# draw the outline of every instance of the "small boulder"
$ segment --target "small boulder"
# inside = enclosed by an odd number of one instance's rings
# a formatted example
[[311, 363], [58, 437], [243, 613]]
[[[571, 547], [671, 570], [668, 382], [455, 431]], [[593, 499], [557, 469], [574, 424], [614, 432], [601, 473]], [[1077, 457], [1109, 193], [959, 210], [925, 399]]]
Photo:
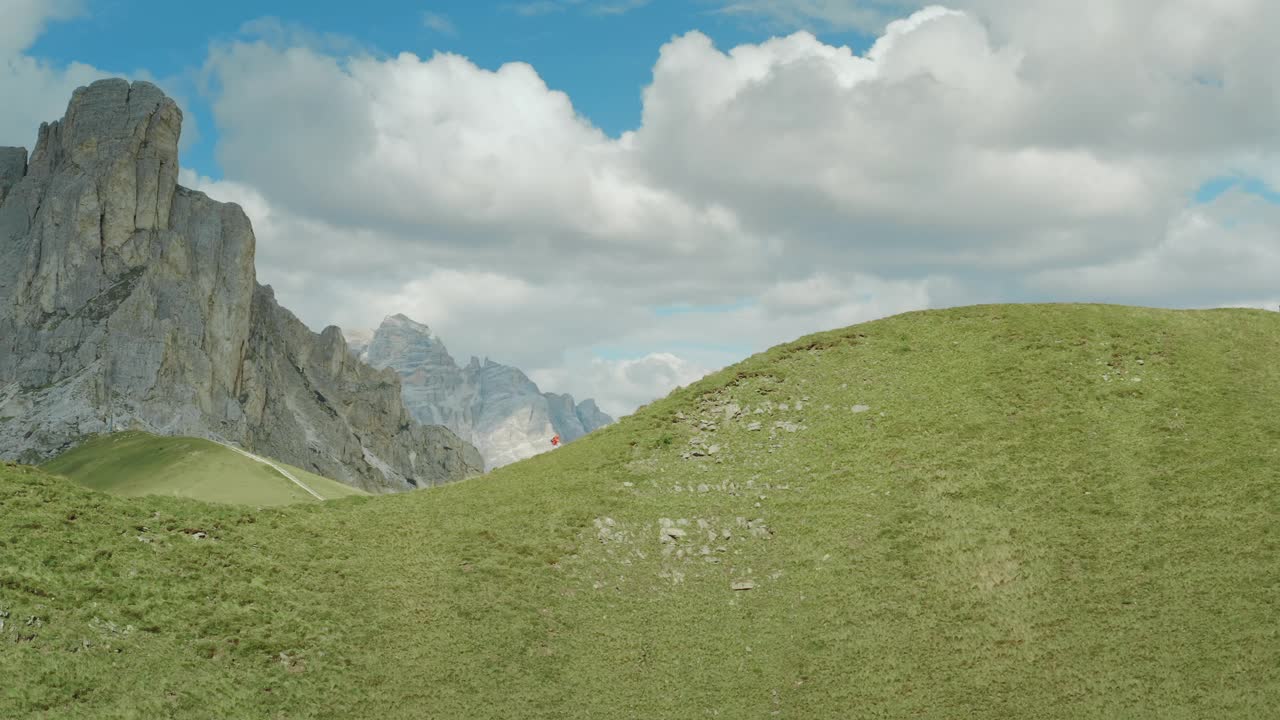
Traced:
[[663, 542], [670, 542], [673, 540], [684, 537], [686, 534], [685, 530], [675, 527], [663, 527], [660, 531], [660, 535]]

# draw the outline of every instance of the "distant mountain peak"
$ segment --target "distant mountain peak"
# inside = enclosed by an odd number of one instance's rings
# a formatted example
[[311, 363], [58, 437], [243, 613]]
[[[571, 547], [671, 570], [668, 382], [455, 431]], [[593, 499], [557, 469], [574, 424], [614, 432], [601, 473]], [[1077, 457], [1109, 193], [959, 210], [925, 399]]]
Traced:
[[433, 335], [428, 325], [418, 322], [407, 316], [401, 313], [385, 316], [379, 328], [396, 328], [419, 333], [429, 336]]
[[476, 446], [484, 458], [487, 470], [552, 449], [550, 439], [557, 435], [566, 443], [614, 421], [589, 398], [577, 404], [572, 396], [544, 392], [520, 369], [498, 363], [487, 357], [471, 356], [466, 366], [458, 366], [439, 337], [432, 334], [427, 326], [399, 313], [388, 317], [364, 345], [353, 344], [351, 350], [377, 368], [392, 368], [400, 375], [405, 405], [413, 416], [423, 423], [444, 425]]

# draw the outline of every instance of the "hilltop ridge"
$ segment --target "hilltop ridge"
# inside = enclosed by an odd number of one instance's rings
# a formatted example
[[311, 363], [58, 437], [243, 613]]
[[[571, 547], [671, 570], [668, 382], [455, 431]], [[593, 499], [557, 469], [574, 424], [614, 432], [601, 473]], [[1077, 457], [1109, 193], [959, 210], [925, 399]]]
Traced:
[[1177, 311], [1090, 305], [975, 306], [913, 313], [797, 339], [710, 375], [561, 450], [509, 465], [474, 481], [413, 493], [255, 511], [159, 498], [123, 501], [15, 467], [0, 469], [0, 610], [10, 614], [0, 632], [1, 717], [91, 718], [136, 714], [164, 717], [507, 718], [948, 718], [1001, 719], [1262, 718], [1280, 704], [1280, 612], [1280, 533], [1279, 313], [1251, 310]]

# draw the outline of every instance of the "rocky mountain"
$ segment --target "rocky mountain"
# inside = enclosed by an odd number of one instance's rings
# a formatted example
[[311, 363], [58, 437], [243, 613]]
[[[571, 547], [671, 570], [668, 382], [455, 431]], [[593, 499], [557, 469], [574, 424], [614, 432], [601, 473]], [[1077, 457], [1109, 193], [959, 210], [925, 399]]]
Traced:
[[71, 446], [89, 434], [129, 428], [216, 438], [374, 492], [398, 491], [456, 480], [483, 469], [477, 450], [445, 427], [420, 425], [405, 410], [396, 373], [376, 370], [352, 357], [337, 326], [314, 334], [255, 280], [253, 231], [242, 209], [177, 185], [179, 141], [181, 110], [153, 84], [103, 80], [75, 91], [63, 120], [42, 125], [30, 159], [22, 148], [0, 148], [0, 457], [36, 462]]
[[489, 470], [552, 449], [549, 439], [558, 434], [567, 443], [614, 421], [589, 399], [575, 404], [573, 396], [542, 392], [520, 369], [473, 357], [466, 366], [459, 366], [439, 338], [428, 327], [400, 314], [386, 318], [373, 334], [353, 332], [353, 352], [376, 368], [391, 368], [399, 374], [406, 406], [420, 422], [444, 425], [479, 448]]

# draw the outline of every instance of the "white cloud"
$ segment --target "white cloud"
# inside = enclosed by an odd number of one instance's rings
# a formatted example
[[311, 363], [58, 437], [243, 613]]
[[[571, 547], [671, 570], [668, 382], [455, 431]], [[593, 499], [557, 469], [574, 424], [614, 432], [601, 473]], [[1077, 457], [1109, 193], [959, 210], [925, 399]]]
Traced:
[[24, 52], [42, 33], [47, 24], [52, 21], [69, 19], [83, 13], [82, 0], [0, 0], [0, 14], [5, 22], [0, 25], [0, 57], [9, 58]]
[[[1275, 293], [1280, 287], [1280, 206], [1239, 190], [1231, 190], [1218, 197], [1213, 203], [1188, 209], [1174, 218], [1160, 242], [1132, 255], [1108, 263], [1043, 271], [1028, 280], [1032, 286], [1047, 289], [1063, 296], [1112, 299], [1131, 302], [1175, 301], [1194, 307], [1212, 298], [1266, 297], [1266, 293]], [[1241, 304], [1234, 299], [1223, 304]]]
[[[220, 161], [232, 182], [191, 181], [245, 205], [260, 236], [260, 273], [308, 323], [365, 326], [401, 310], [433, 326], [458, 355], [479, 354], [536, 371], [553, 389], [606, 398], [615, 412], [644, 393], [662, 393], [681, 376], [660, 368], [712, 368], [798, 335], [918, 307], [1030, 297], [1131, 298], [1154, 304], [1203, 304], [1274, 295], [1276, 211], [1255, 198], [1225, 196], [1210, 206], [1188, 208], [1189, 197], [1206, 177], [1234, 171], [1273, 172], [1280, 145], [1280, 90], [1269, 77], [1280, 6], [1253, 0], [1155, 2], [958, 0], [952, 10], [932, 6], [889, 23], [865, 55], [801, 32], [723, 51], [697, 31], [676, 37], [660, 49], [638, 129], [611, 139], [576, 112], [570, 99], [521, 62], [487, 70], [458, 55], [371, 57], [289, 37], [241, 40], [215, 47], [205, 69], [220, 89], [213, 102], [221, 130]], [[849, 25], [870, 22], [859, 6], [886, 20], [907, 3], [825, 3], [817, 1], [738, 3], [738, 10]], [[654, 315], [652, 306], [723, 304], [751, 300], [727, 312]], [[592, 348], [623, 348], [625, 360], [593, 360]]]
[[448, 35], [457, 35], [457, 29], [453, 22], [444, 14], [429, 11], [423, 13], [423, 23], [425, 27], [440, 33]]
[[699, 366], [671, 353], [658, 352], [634, 359], [620, 360], [591, 359], [585, 366], [537, 370], [531, 372], [530, 377], [541, 387], [563, 387], [572, 390], [579, 388], [577, 397], [593, 396], [602, 410], [616, 418], [631, 413], [639, 406], [666, 395], [673, 389], [690, 384], [715, 369]]
[[0, 98], [19, 99], [15, 102], [5, 102], [0, 117], [0, 146], [19, 146], [33, 149], [39, 124], [61, 116], [74, 89], [108, 74], [80, 62], [61, 67], [24, 54], [49, 23], [74, 18], [83, 11], [82, 3], [77, 0], [0, 0], [0, 86]]

